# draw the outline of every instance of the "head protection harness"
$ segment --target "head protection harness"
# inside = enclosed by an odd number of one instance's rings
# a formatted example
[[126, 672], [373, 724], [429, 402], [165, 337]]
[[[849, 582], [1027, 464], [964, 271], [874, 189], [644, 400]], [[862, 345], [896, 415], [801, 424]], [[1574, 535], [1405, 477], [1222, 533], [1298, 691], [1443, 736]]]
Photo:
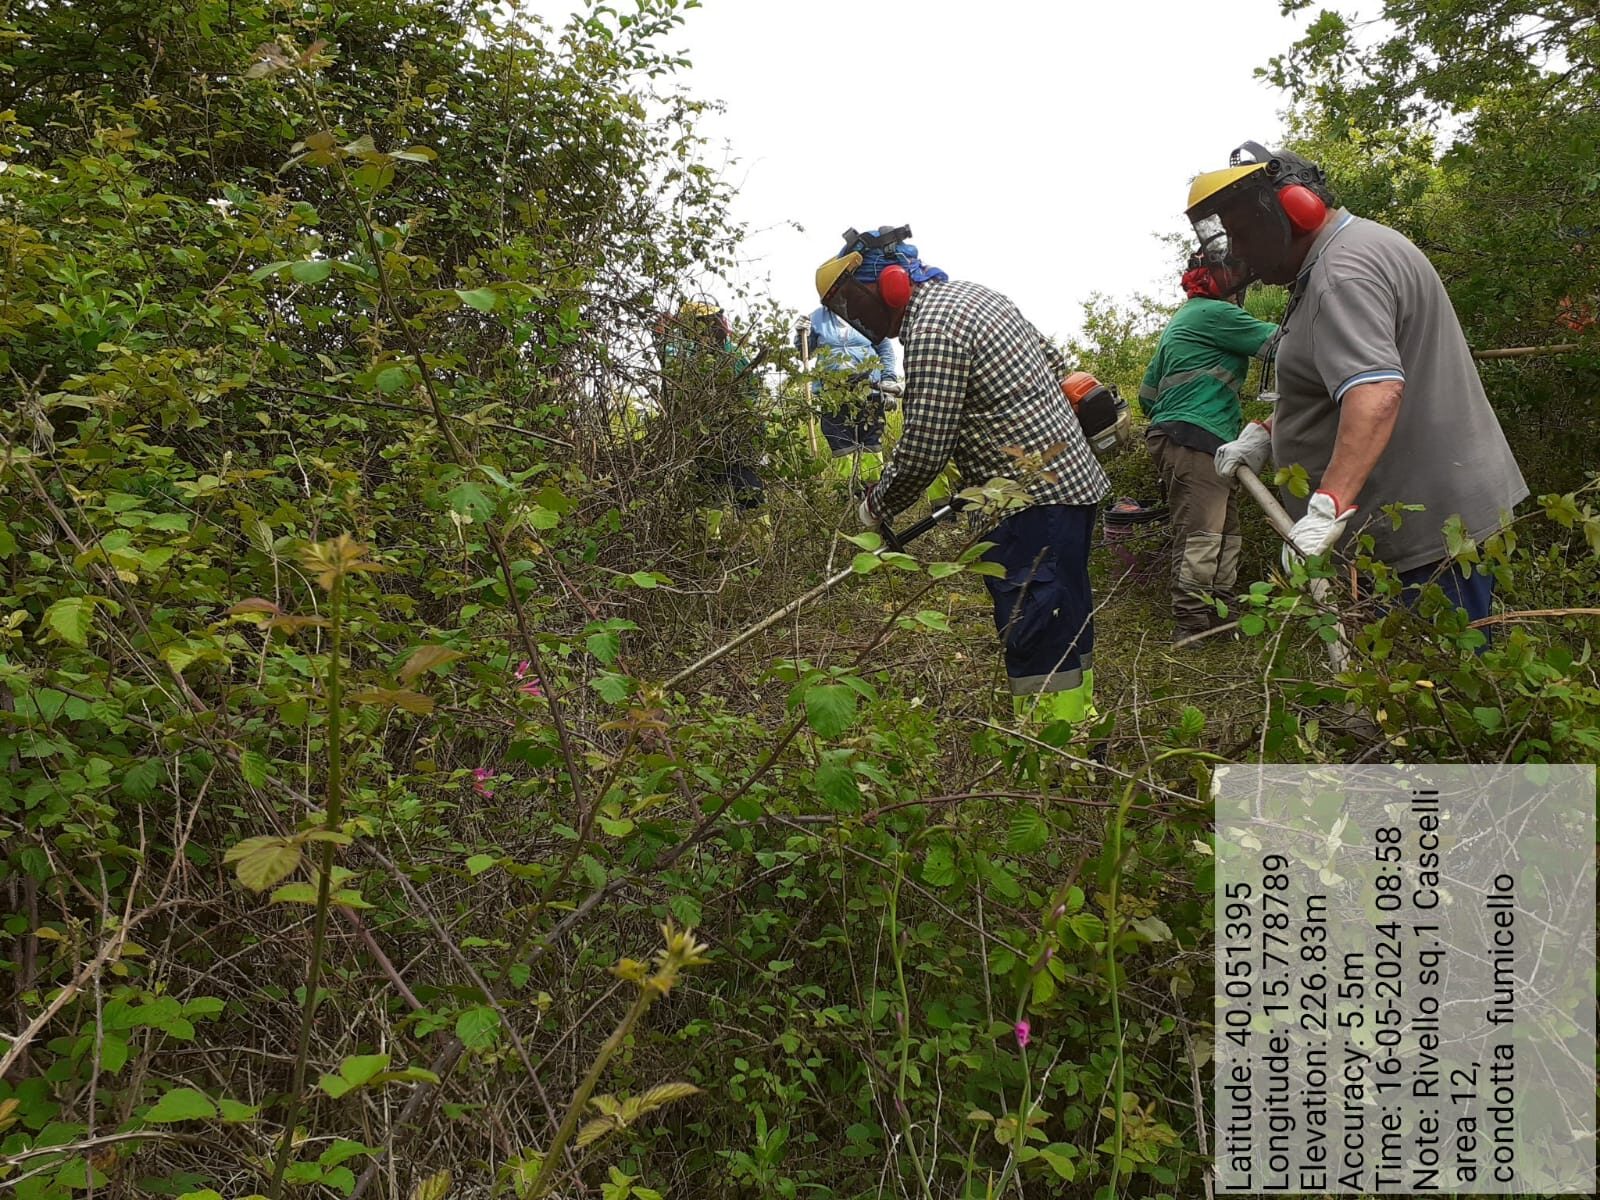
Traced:
[[816, 273], [817, 291], [822, 304], [875, 343], [897, 334], [914, 285], [948, 279], [946, 272], [922, 264], [915, 246], [907, 240], [911, 235], [910, 226], [883, 226], [866, 234], [850, 228], [843, 236], [844, 249], [820, 266]]

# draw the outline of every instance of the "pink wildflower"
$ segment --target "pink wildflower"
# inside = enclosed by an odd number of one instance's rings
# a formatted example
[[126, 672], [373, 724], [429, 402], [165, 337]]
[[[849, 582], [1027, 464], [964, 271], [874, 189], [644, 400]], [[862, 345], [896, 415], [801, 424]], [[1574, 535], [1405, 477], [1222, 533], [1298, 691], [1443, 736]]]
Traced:
[[474, 791], [480, 796], [486, 798], [493, 797], [494, 789], [491, 782], [493, 778], [493, 772], [486, 767], [479, 767], [472, 770]]
[[544, 693], [541, 682], [537, 676], [531, 676], [531, 663], [527, 660], [522, 660], [516, 669], [515, 678], [523, 682], [517, 687], [520, 693], [533, 697], [543, 697]]
[[1026, 1048], [1030, 1040], [1031, 1034], [1031, 1023], [1025, 1019], [1015, 1022], [1014, 1031], [1019, 1047]]

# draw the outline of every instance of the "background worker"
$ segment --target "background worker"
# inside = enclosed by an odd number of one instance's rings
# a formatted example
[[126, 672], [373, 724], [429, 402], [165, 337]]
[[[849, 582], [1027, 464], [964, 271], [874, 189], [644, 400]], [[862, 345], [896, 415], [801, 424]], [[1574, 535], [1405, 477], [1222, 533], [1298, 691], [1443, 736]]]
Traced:
[[[1208, 259], [1227, 264], [1229, 289], [1257, 280], [1292, 285], [1274, 356], [1279, 396], [1272, 424], [1254, 423], [1216, 452], [1216, 472], [1228, 478], [1239, 464], [1259, 472], [1269, 453], [1279, 466], [1302, 465], [1315, 489], [1308, 502], [1284, 492], [1284, 505], [1296, 520], [1291, 541], [1305, 555], [1319, 554], [1357, 530], [1374, 538], [1376, 556], [1413, 589], [1433, 578], [1473, 620], [1489, 614], [1493, 577], [1453, 565], [1441, 529], [1456, 514], [1474, 539], [1490, 537], [1529, 491], [1482, 386], [1446, 290], [1428, 258], [1401, 233], [1338, 209], [1320, 167], [1297, 155], [1248, 142], [1233, 152], [1230, 167], [1200, 175], [1192, 182], [1187, 213]], [[1407, 512], [1397, 529], [1382, 509], [1392, 504], [1423, 505], [1422, 512]]]
[[849, 373], [842, 379], [814, 378], [810, 388], [818, 407], [819, 423], [834, 459], [847, 460], [853, 474], [857, 469], [863, 479], [876, 479], [879, 473], [886, 412], [892, 402], [885, 397], [900, 392], [893, 341], [887, 338], [875, 343], [825, 307], [818, 307], [809, 318], [803, 318], [795, 336], [796, 349], [806, 349], [822, 373]]
[[1239, 437], [1242, 419], [1239, 395], [1251, 357], [1267, 354], [1278, 326], [1255, 319], [1240, 307], [1241, 292], [1223, 293], [1226, 276], [1196, 253], [1180, 279], [1187, 298], [1167, 324], [1140, 386], [1139, 403], [1149, 422], [1145, 438], [1167, 494], [1173, 529], [1172, 602], [1175, 642], [1205, 631], [1220, 622], [1214, 600], [1230, 600], [1236, 581], [1240, 550], [1240, 527], [1234, 482], [1218, 474], [1213, 460], [1217, 449]]
[[763, 435], [761, 383], [750, 360], [733, 340], [727, 317], [714, 299], [703, 296], [683, 303], [674, 314], [663, 314], [655, 324], [655, 344], [661, 367], [661, 407], [670, 444], [660, 451], [671, 461], [688, 458], [697, 484], [747, 510], [762, 504], [765, 491], [758, 467], [761, 460]]
[[[1005, 567], [1005, 578], [986, 577], [1016, 712], [1043, 720], [1082, 721], [1092, 716], [1093, 607], [1088, 568], [1098, 505], [1109, 487], [1059, 382], [1068, 373], [1060, 355], [1006, 297], [975, 283], [956, 281], [921, 261], [907, 227], [881, 227], [874, 233], [846, 232], [844, 248], [818, 269], [816, 282], [823, 305], [876, 343], [898, 335], [905, 356], [904, 426], [878, 481], [859, 506], [862, 523], [873, 527], [913, 504], [952, 458], [968, 487], [1004, 476], [1025, 485], [1031, 504], [1004, 517], [983, 539], [995, 543], [984, 557]], [[1023, 471], [1018, 452], [1043, 461], [1043, 470]]]

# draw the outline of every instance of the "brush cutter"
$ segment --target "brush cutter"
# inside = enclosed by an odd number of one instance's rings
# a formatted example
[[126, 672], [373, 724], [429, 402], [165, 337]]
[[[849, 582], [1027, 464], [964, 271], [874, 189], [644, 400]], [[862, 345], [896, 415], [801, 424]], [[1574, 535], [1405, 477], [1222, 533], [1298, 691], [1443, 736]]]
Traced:
[[[718, 660], [764, 631], [804, 608], [856, 573], [853, 565], [840, 570], [811, 589], [755, 624], [748, 627], [730, 640], [704, 656], [666, 681], [665, 687], [672, 688]], [[884, 545], [875, 553], [900, 552], [913, 541], [930, 531], [953, 514], [957, 506], [954, 502], [944, 501], [927, 517], [897, 534], [886, 522], [878, 526]]]

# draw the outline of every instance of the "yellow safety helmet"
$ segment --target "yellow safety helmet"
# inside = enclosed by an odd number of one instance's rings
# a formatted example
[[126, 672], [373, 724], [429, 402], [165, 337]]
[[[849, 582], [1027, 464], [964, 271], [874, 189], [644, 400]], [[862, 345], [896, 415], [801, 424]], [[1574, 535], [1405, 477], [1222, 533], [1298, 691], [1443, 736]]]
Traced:
[[[1225, 201], [1224, 192], [1253, 175], [1266, 170], [1267, 164], [1263, 162], [1230, 167], [1202, 173], [1192, 181], [1185, 212], [1192, 214], [1196, 208], [1204, 205], [1210, 210], [1210, 201]], [[1261, 181], [1252, 181], [1252, 185]]]
[[831, 294], [839, 284], [842, 276], [851, 274], [861, 266], [864, 260], [863, 255], [859, 252], [853, 252], [828, 260], [818, 267], [815, 274], [815, 281], [819, 299], [825, 303]]

